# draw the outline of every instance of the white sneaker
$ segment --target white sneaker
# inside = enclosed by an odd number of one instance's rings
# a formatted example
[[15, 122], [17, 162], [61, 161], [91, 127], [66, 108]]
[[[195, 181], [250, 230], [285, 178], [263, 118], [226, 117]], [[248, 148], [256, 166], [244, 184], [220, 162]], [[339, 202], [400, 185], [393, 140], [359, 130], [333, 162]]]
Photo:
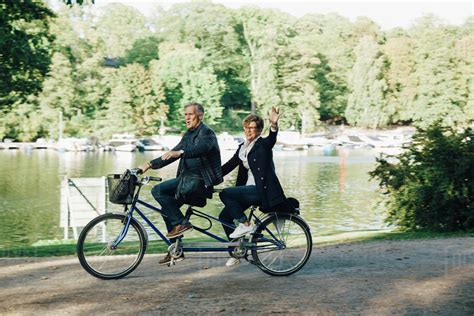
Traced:
[[226, 266], [232, 266], [240, 264], [240, 259], [234, 258], [232, 257], [228, 259], [226, 263]]
[[229, 235], [229, 237], [233, 239], [238, 238], [254, 231], [255, 228], [254, 225], [250, 224], [251, 225], [247, 226], [242, 223], [240, 223], [234, 231], [234, 232]]

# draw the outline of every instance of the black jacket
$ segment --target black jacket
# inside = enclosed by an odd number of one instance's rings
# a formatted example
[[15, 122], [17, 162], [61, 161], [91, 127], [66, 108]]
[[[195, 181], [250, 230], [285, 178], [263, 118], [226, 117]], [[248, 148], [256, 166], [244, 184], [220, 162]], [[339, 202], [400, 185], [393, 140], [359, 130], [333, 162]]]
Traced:
[[158, 169], [170, 164], [180, 158], [180, 160], [177, 172], [177, 176], [183, 171], [184, 167], [183, 159], [200, 158], [200, 163], [201, 165], [199, 169], [204, 180], [205, 184], [208, 188], [223, 182], [223, 176], [221, 166], [220, 152], [216, 136], [213, 130], [208, 127], [202, 122], [193, 132], [186, 131], [181, 140], [172, 150], [175, 151], [183, 150], [184, 154], [179, 158], [175, 158], [166, 160], [162, 160], [161, 157], [155, 159], [150, 162], [152, 169]]
[[[249, 166], [254, 176], [257, 190], [261, 197], [261, 205], [262, 209], [267, 210], [277, 205], [286, 201], [285, 195], [277, 177], [273, 161], [272, 149], [276, 142], [277, 132], [270, 131], [269, 137], [263, 138], [259, 138], [250, 151], [247, 156]], [[232, 158], [222, 166], [222, 171], [224, 176], [231, 172], [235, 167], [239, 166], [237, 178], [236, 186], [246, 185], [248, 177], [248, 173], [239, 157], [239, 153], [240, 149], [243, 144], [241, 144]]]

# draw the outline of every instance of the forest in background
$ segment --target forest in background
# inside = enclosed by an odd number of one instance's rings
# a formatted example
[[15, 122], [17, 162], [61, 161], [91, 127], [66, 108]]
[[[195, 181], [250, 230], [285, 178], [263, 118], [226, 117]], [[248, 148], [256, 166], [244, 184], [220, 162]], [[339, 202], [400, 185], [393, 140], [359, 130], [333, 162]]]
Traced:
[[60, 112], [64, 122], [64, 136], [96, 137], [107, 140], [113, 133], [129, 132], [138, 135], [157, 134], [161, 124], [173, 131], [182, 130], [182, 106], [194, 100], [206, 106], [206, 123], [217, 130], [240, 131], [242, 117], [252, 111], [264, 115], [271, 106], [278, 106], [285, 114], [280, 121], [283, 129], [294, 127], [306, 134], [316, 131], [325, 124], [342, 124], [375, 129], [398, 125], [428, 126], [437, 121], [446, 126], [470, 125], [474, 120], [474, 18], [467, 19], [462, 26], [445, 25], [436, 16], [426, 16], [417, 20], [410, 28], [385, 31], [368, 18], [362, 17], [353, 22], [336, 14], [310, 14], [297, 18], [277, 10], [252, 7], [233, 9], [206, 1], [177, 4], [166, 10], [157, 7], [156, 12], [146, 17], [133, 8], [120, 4], [111, 4], [98, 11], [88, 4], [69, 6], [61, 3], [54, 13], [42, 2], [32, 1], [0, 3], [1, 54], [0, 67], [0, 140], [6, 137], [21, 141], [32, 141], [38, 138], [57, 138]]

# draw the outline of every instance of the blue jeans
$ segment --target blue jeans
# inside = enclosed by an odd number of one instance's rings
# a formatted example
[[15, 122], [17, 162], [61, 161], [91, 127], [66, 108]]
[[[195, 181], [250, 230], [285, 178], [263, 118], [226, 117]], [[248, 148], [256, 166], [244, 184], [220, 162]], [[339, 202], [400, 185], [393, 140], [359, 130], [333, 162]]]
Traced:
[[176, 190], [178, 183], [178, 179], [174, 178], [163, 182], [157, 185], [152, 188], [151, 192], [156, 201], [161, 205], [162, 209], [162, 215], [167, 227], [168, 233], [172, 230], [174, 226], [184, 223], [184, 217], [179, 208], [185, 203], [180, 199], [175, 199]]
[[[234, 219], [238, 220], [241, 223], [247, 221], [247, 216], [243, 213], [246, 209], [253, 205], [260, 205], [261, 201], [260, 195], [259, 195], [255, 185], [251, 185], [247, 186], [239, 186], [227, 188], [222, 191], [219, 196], [225, 206], [218, 218], [227, 222], [232, 223]], [[228, 238], [233, 231], [233, 229], [223, 225], [224, 230]]]

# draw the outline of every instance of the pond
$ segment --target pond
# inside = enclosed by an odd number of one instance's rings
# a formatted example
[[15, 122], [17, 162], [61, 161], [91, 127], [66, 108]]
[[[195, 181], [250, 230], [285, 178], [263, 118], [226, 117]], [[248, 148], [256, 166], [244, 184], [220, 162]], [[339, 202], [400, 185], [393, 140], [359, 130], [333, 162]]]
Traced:
[[[59, 152], [51, 150], [1, 150], [0, 155], [0, 172], [2, 179], [0, 183], [0, 248], [29, 245], [41, 240], [63, 239], [63, 229], [59, 227], [60, 191], [60, 181], [65, 177], [98, 177], [113, 173], [121, 173], [127, 168], [135, 167], [160, 155], [160, 152], [127, 153], [123, 152]], [[304, 151], [274, 151], [274, 157], [277, 173], [287, 196], [295, 197], [300, 201], [302, 215], [311, 227], [313, 236], [360, 230], [385, 229], [384, 212], [377, 204], [380, 194], [377, 190], [377, 183], [369, 178], [368, 172], [374, 168], [376, 154], [368, 150], [351, 150], [341, 149], [326, 152], [320, 149], [312, 149]], [[202, 209], [212, 215], [218, 215], [223, 206], [217, 195]], [[177, 162], [160, 170], [146, 173], [168, 179], [176, 174]], [[235, 182], [236, 171], [228, 176], [220, 187], [230, 186]], [[146, 201], [153, 202], [150, 192], [151, 187], [144, 188], [142, 196]], [[161, 217], [153, 212], [150, 216], [160, 228], [164, 227]], [[213, 225], [212, 231], [223, 236], [221, 226]], [[108, 210], [121, 212], [120, 206], [108, 204]], [[206, 222], [197, 218], [191, 221], [195, 224], [206, 226]], [[223, 162], [230, 158], [233, 152], [223, 152]], [[192, 232], [190, 236], [198, 236], [196, 232]]]

